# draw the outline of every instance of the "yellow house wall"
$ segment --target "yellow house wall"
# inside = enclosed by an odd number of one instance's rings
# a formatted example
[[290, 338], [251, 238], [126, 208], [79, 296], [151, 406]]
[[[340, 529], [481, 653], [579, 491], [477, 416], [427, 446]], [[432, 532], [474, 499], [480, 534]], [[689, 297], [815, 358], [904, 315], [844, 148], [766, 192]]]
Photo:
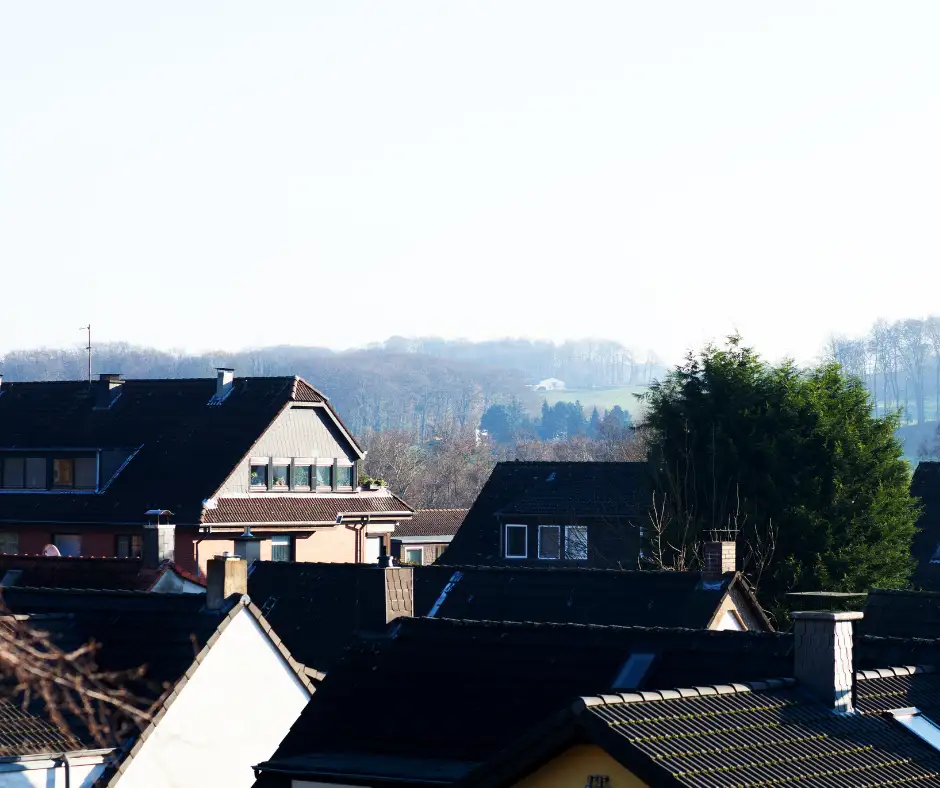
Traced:
[[575, 745], [541, 767], [514, 784], [514, 788], [582, 788], [587, 785], [589, 775], [603, 775], [610, 778], [605, 788], [642, 788], [647, 785], [611, 757], [603, 750], [595, 745]]

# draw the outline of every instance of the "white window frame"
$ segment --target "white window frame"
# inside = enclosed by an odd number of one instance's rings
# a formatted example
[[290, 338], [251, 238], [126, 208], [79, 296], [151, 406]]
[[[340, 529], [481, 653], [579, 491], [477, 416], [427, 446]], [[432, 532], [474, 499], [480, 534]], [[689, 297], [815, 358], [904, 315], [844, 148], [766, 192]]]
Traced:
[[[525, 559], [529, 556], [527, 555], [528, 541], [528, 526], [525, 524], [517, 524], [506, 524], [504, 527], [504, 556], [508, 559]], [[510, 555], [508, 551], [509, 549], [509, 528], [522, 528], [525, 536], [524, 539], [524, 551], [522, 555]]]
[[[589, 548], [589, 530], [587, 525], [566, 525], [564, 529], [564, 559], [570, 561], [587, 561], [590, 555]], [[584, 550], [585, 554], [583, 558], [574, 558], [569, 555], [569, 547], [570, 533], [571, 529], [583, 529], [584, 535]]]
[[[539, 560], [549, 560], [554, 561], [561, 560], [565, 547], [564, 530], [564, 526], [551, 524], [538, 525], [538, 551], [537, 556]], [[543, 556], [541, 547], [542, 543], [542, 535], [543, 529], [550, 529], [557, 529], [558, 537], [557, 545], [558, 547], [558, 554], [555, 556]]]
[[272, 554], [271, 561], [275, 563], [274, 554], [275, 540], [279, 540], [277, 543], [278, 546], [282, 546], [286, 545], [288, 548], [288, 556], [285, 562], [289, 562], [292, 560], [293, 546], [291, 537], [289, 534], [285, 535], [272, 535], [271, 540], [271, 550]]
[[424, 565], [424, 551], [423, 546], [411, 546], [403, 545], [403, 549], [405, 553], [405, 561], [409, 563], [413, 563], [407, 558], [408, 553], [411, 552], [416, 551], [420, 552], [421, 558], [417, 565]]

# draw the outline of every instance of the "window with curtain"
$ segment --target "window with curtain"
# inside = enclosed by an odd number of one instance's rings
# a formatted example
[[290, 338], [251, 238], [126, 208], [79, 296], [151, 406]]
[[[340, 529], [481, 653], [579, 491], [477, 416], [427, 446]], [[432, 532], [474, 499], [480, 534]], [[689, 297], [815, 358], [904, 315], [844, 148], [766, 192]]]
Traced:
[[279, 562], [287, 562], [291, 560], [291, 536], [287, 535], [274, 535], [271, 540], [271, 560]]

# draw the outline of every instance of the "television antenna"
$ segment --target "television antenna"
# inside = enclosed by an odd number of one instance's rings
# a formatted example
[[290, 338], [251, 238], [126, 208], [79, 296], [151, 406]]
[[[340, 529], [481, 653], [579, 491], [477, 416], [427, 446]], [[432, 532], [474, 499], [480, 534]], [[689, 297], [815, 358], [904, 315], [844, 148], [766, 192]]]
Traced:
[[89, 384], [91, 384], [92, 376], [92, 352], [91, 329], [91, 325], [89, 324], [86, 326], [80, 327], [80, 331], [87, 331], [87, 345], [85, 349], [87, 352], [87, 372]]

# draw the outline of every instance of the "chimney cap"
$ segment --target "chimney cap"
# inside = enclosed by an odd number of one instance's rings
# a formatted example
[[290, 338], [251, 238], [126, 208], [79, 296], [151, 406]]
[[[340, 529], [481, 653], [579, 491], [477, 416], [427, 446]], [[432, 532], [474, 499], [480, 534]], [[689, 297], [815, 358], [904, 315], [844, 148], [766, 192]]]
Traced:
[[795, 611], [790, 614], [794, 620], [814, 620], [837, 621], [851, 621], [863, 619], [865, 614], [861, 611]]
[[216, 371], [221, 372], [229, 372], [234, 373], [235, 369], [231, 367], [227, 367], [221, 366], [219, 367], [215, 367]]
[[99, 373], [99, 381], [106, 382], [117, 382], [121, 380], [121, 373]]

